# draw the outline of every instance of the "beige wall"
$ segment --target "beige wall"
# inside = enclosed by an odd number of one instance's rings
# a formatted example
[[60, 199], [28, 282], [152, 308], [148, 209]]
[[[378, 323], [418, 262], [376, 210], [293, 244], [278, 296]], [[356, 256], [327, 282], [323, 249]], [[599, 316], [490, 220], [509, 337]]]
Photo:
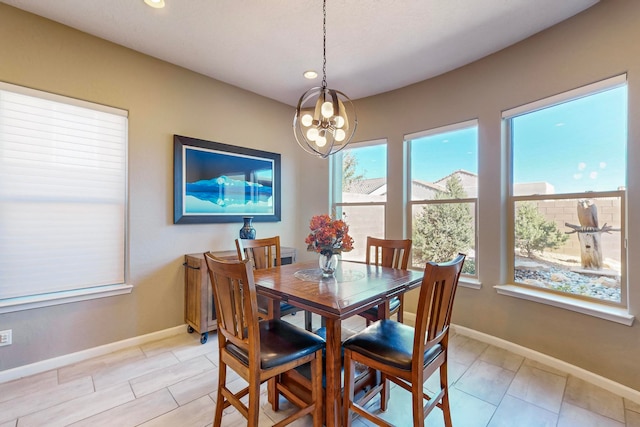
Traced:
[[[0, 329], [13, 329], [13, 345], [0, 348], [0, 371], [183, 324], [183, 257], [185, 253], [232, 249], [241, 224], [173, 225], [173, 135], [177, 134], [282, 153], [282, 221], [275, 223], [255, 223], [258, 236], [280, 235], [282, 245], [298, 247], [299, 258], [304, 256], [304, 230], [312, 213], [326, 212], [328, 203], [326, 162], [302, 152], [293, 138], [291, 127], [293, 108], [124, 48], [0, 3], [0, 81], [25, 86], [129, 110], [129, 283], [135, 287], [132, 294], [0, 315]], [[319, 198], [309, 198], [303, 204], [298, 202], [310, 187]]]
[[[479, 192], [478, 265], [482, 289], [461, 288], [457, 296], [453, 322], [542, 352], [636, 389], [640, 391], [640, 369], [637, 365], [637, 356], [640, 352], [640, 329], [637, 322], [630, 327], [546, 305], [497, 294], [493, 286], [507, 283], [506, 222], [507, 155], [501, 129], [501, 111], [622, 73], [627, 72], [629, 84], [628, 214], [630, 307], [632, 314], [640, 314], [640, 265], [633, 260], [640, 259], [640, 170], [636, 167], [640, 154], [640, 54], [640, 1], [604, 1], [579, 15], [520, 43], [453, 72], [398, 90], [359, 101], [357, 105], [359, 116], [358, 139], [363, 140], [388, 138], [388, 177], [399, 177], [403, 174], [402, 149], [403, 135], [476, 118], [479, 119]], [[402, 181], [389, 181], [389, 217], [387, 221], [387, 237], [402, 237]], [[416, 298], [408, 298], [408, 308], [415, 310]]]
[[[172, 222], [172, 162], [171, 137], [174, 133], [283, 153], [283, 222], [257, 225], [259, 235], [280, 234], [284, 245], [295, 245], [302, 257], [307, 257], [303, 242], [309, 216], [327, 210], [327, 164], [302, 153], [290, 136], [291, 108], [167, 64], [0, 4], [0, 80], [128, 109], [130, 113], [130, 277], [135, 289], [131, 295], [1, 315], [0, 326], [14, 329], [14, 345], [0, 348], [0, 371], [21, 365], [182, 324], [182, 254], [189, 252], [229, 248], [241, 224], [174, 226]], [[635, 362], [640, 351], [640, 328], [625, 326], [553, 307], [495, 294], [494, 285], [506, 282], [506, 181], [506, 152], [501, 135], [500, 111], [624, 72], [629, 74], [629, 244], [629, 259], [640, 259], [639, 235], [640, 171], [633, 167], [640, 154], [636, 143], [640, 136], [640, 58], [640, 2], [604, 0], [590, 10], [510, 48], [461, 69], [403, 89], [358, 101], [359, 124], [357, 140], [389, 139], [388, 176], [403, 176], [402, 135], [475, 118], [479, 118], [479, 267], [482, 290], [461, 289], [457, 297], [454, 322], [556, 357], [640, 391], [640, 372]], [[389, 181], [387, 237], [403, 237], [402, 179]], [[631, 262], [629, 267], [631, 312], [637, 314], [640, 303], [640, 264]], [[253, 118], [254, 126], [240, 125], [239, 119]], [[409, 298], [408, 307], [415, 309], [415, 301]]]

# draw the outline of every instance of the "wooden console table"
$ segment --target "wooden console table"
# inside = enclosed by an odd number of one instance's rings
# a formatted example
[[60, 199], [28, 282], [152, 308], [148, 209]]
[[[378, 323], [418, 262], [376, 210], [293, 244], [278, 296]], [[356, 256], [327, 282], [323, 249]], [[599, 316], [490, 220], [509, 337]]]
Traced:
[[[184, 311], [185, 321], [189, 333], [198, 332], [201, 336], [200, 342], [203, 344], [207, 342], [208, 338], [208, 333], [217, 329], [215, 306], [212, 293], [212, 289], [208, 274], [208, 270], [202, 253], [185, 254], [185, 257], [185, 304]], [[296, 262], [296, 248], [281, 247], [281, 261], [282, 265], [289, 264]], [[225, 251], [211, 252], [216, 256], [224, 259], [237, 260], [237, 253], [234, 249], [233, 251]]]

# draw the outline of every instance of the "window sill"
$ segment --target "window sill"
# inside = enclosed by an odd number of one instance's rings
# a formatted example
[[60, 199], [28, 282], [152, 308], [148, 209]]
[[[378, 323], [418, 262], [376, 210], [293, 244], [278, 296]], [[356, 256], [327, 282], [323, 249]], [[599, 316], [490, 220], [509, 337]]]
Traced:
[[[477, 278], [469, 276], [465, 276], [461, 275], [459, 279], [458, 286], [477, 290], [481, 289], [482, 285], [482, 284]], [[424, 269], [415, 268], [411, 268], [412, 270], [417, 271], [423, 271]], [[352, 262], [354, 261], [349, 261]]]
[[499, 294], [527, 300], [549, 305], [561, 308], [596, 317], [629, 326], [633, 324], [635, 317], [629, 314], [626, 309], [573, 298], [560, 295], [550, 294], [545, 292], [513, 285], [499, 285], [494, 287]]
[[103, 286], [77, 290], [38, 295], [26, 297], [21, 297], [5, 299], [0, 300], [0, 314], [26, 310], [45, 307], [62, 304], [101, 298], [131, 293], [133, 286], [124, 284]]
[[465, 277], [461, 276], [459, 279], [458, 285], [462, 287], [479, 290], [482, 286], [482, 284], [478, 279], [471, 277]]

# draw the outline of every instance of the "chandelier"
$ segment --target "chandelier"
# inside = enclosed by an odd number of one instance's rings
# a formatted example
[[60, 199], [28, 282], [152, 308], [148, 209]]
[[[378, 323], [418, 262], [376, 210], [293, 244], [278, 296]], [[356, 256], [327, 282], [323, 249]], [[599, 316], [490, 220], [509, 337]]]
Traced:
[[302, 95], [297, 105], [293, 121], [294, 136], [300, 147], [309, 153], [324, 158], [336, 153], [345, 148], [353, 137], [357, 126], [357, 118], [354, 105], [347, 95], [340, 91], [328, 88], [326, 78], [326, 0], [323, 0], [323, 73], [322, 86], [311, 88]]

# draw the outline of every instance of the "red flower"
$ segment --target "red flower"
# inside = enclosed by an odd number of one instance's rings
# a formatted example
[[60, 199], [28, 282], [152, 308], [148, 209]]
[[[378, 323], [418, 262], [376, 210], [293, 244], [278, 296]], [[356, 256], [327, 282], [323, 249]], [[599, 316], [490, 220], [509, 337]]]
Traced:
[[334, 219], [328, 214], [317, 215], [312, 217], [310, 223], [310, 227], [311, 233], [306, 237], [305, 242], [308, 246], [306, 250], [318, 252], [329, 251], [333, 253], [337, 253], [349, 251], [353, 249], [353, 239], [348, 235], [349, 227], [343, 219]]

